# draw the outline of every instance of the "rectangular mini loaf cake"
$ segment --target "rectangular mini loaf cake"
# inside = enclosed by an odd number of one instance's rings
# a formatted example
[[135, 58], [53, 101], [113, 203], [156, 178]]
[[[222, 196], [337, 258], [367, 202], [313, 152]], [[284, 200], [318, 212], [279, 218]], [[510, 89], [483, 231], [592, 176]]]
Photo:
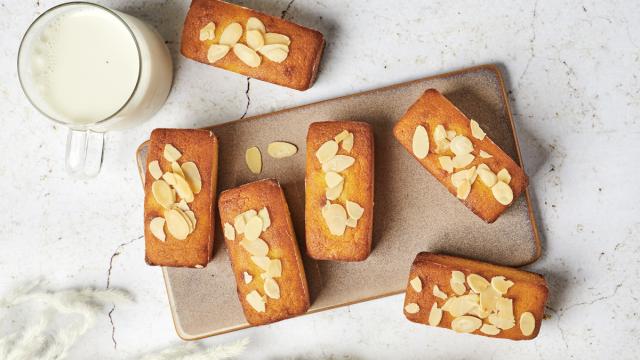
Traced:
[[309, 293], [304, 269], [287, 203], [282, 189], [274, 179], [264, 179], [221, 192], [219, 200], [219, 210], [224, 237], [237, 285], [237, 292], [247, 321], [252, 325], [262, 325], [306, 313], [310, 305]]
[[305, 183], [305, 225], [307, 254], [314, 259], [323, 260], [362, 261], [369, 256], [371, 248], [373, 221], [374, 189], [374, 142], [372, 129], [368, 123], [351, 121], [329, 121], [310, 124], [307, 136], [306, 170]]
[[526, 340], [535, 338], [538, 334], [544, 313], [544, 308], [548, 293], [546, 282], [541, 275], [507, 267], [451, 256], [422, 252], [417, 255], [411, 267], [404, 305], [405, 316], [411, 321], [445, 328], [464, 333], [516, 340]]
[[453, 104], [435, 89], [429, 89], [414, 103], [394, 127], [394, 136], [421, 164], [448, 189], [450, 193], [457, 197], [473, 212], [488, 223], [494, 222], [519, 196], [527, 186], [528, 179], [522, 168], [487, 136], [476, 121], [470, 120]]
[[248, 8], [216, 0], [193, 0], [185, 21], [182, 36], [181, 52], [185, 57], [257, 79], [299, 90], [307, 90], [315, 80], [324, 46], [323, 35], [317, 31], [303, 27], [288, 21], [261, 13]]
[[218, 162], [218, 141], [214, 134], [207, 130], [165, 129], [156, 129], [151, 134], [147, 160], [147, 168], [145, 176], [145, 194], [144, 221], [146, 262], [151, 265], [204, 268], [211, 259], [214, 236], [213, 227], [215, 222], [213, 212], [216, 193]]

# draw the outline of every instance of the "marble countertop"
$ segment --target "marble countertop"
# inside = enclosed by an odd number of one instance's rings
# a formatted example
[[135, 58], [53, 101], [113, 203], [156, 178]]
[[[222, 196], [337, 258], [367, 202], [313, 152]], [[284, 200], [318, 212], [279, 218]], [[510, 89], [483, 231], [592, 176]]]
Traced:
[[144, 19], [156, 27], [167, 41], [175, 63], [175, 83], [165, 107], [150, 121], [129, 131], [108, 133], [103, 170], [96, 179], [78, 181], [65, 173], [63, 160], [66, 130], [47, 121], [30, 106], [20, 89], [15, 70], [16, 56], [20, 37], [34, 17], [58, 2], [0, 0], [0, 139], [0, 243], [0, 296], [24, 280], [43, 278], [52, 289], [80, 286], [128, 288], [137, 300], [109, 311], [72, 351], [73, 358], [128, 358], [180, 342], [174, 331], [160, 269], [145, 265], [141, 218], [143, 196], [133, 154], [137, 145], [156, 127], [200, 127], [357, 92], [479, 64], [498, 63], [505, 76], [543, 243], [543, 257], [525, 268], [545, 274], [550, 286], [550, 298], [539, 338], [529, 342], [515, 342], [464, 335], [410, 323], [401, 314], [403, 296], [395, 296], [202, 340], [203, 345], [212, 346], [247, 337], [251, 339], [245, 358], [497, 358], [611, 358], [637, 358], [640, 314], [637, 308], [640, 284], [640, 191], [635, 177], [640, 175], [640, 83], [638, 72], [640, 64], [640, 2], [626, 1], [499, 2], [457, 1], [413, 1], [393, 2], [276, 0], [244, 2], [250, 6], [321, 30], [328, 42], [317, 84], [307, 92], [297, 92], [198, 64], [179, 56], [179, 36], [188, 1], [141, 1], [107, 0], [100, 2]]

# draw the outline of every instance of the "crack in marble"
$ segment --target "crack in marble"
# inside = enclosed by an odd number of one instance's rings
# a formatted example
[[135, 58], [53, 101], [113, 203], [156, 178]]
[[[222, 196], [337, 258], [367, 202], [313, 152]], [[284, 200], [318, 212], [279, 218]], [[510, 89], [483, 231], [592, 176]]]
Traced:
[[247, 77], [247, 85], [245, 93], [245, 96], [247, 100], [247, 104], [246, 105], [245, 110], [240, 119], [244, 119], [248, 112], [249, 107], [251, 102], [250, 93], [250, 82], [251, 78]]
[[291, 7], [295, 1], [296, 0], [290, 0], [286, 7], [281, 13], [281, 19], [285, 19], [286, 16]]
[[525, 67], [518, 80], [517, 86], [518, 90], [524, 77], [528, 71], [531, 64], [532, 60], [536, 57], [534, 44], [536, 40], [537, 35], [536, 30], [536, 22], [537, 14], [538, 0], [536, 0], [533, 7], [532, 18], [530, 26], [532, 30], [532, 35], [529, 41], [530, 45], [529, 44], [529, 49], [530, 55]]
[[592, 305], [598, 302], [606, 300], [616, 295], [618, 291], [623, 285], [623, 283], [618, 283], [620, 284], [617, 284], [613, 291], [610, 295], [602, 296], [590, 301], [588, 301], [572, 304], [566, 307], [561, 309], [562, 314], [563, 313], [571, 309], [579, 306]]
[[112, 314], [113, 313], [115, 309], [115, 304], [108, 313], [109, 320], [112, 328], [111, 337], [114, 349], [117, 349], [117, 342], [115, 338], [115, 325], [113, 321]]

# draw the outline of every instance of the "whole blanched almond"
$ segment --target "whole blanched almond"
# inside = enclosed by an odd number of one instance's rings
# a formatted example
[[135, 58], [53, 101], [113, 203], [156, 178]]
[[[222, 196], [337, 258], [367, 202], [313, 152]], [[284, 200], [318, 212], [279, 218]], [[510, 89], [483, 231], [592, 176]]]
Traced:
[[319, 161], [323, 164], [335, 157], [338, 151], [338, 143], [333, 140], [329, 140], [321, 145], [315, 154]]
[[455, 331], [461, 333], [471, 333], [478, 329], [482, 326], [482, 320], [479, 319], [472, 316], [461, 316], [454, 319], [451, 323], [451, 328]]
[[436, 302], [434, 302], [431, 309], [429, 314], [428, 321], [429, 325], [434, 326], [438, 326], [441, 321], [443, 313], [442, 309], [438, 308]]
[[491, 189], [494, 197], [499, 203], [506, 206], [510, 204], [513, 200], [513, 192], [509, 185], [499, 180]]
[[165, 241], [166, 240], [166, 236], [164, 231], [165, 219], [162, 217], [154, 217], [150, 222], [149, 226], [150, 230], [154, 237], [161, 241]]
[[280, 297], [280, 289], [276, 281], [271, 278], [268, 278], [264, 280], [264, 290], [266, 295], [270, 298], [275, 299], [279, 299]]
[[250, 171], [254, 174], [260, 174], [262, 166], [261, 154], [259, 149], [256, 147], [251, 147], [246, 150], [245, 156], [245, 160], [248, 167]]
[[246, 295], [246, 300], [253, 309], [258, 312], [265, 312], [266, 309], [264, 300], [256, 290], [252, 291]]
[[198, 194], [201, 190], [202, 184], [201, 177], [196, 164], [193, 162], [186, 162], [181, 165], [181, 169], [184, 175], [185, 180], [187, 181], [191, 188], [194, 194]]
[[179, 213], [179, 210], [175, 209], [165, 211], [164, 216], [166, 220], [167, 228], [169, 232], [172, 236], [178, 240], [182, 240], [186, 239], [190, 231], [190, 227], [187, 221], [184, 216]]
[[280, 44], [284, 45], [289, 46], [291, 42], [289, 37], [285, 35], [276, 33], [266, 33], [264, 37], [266, 46], [267, 45], [276, 44]]
[[338, 204], [331, 204], [324, 212], [326, 222], [332, 235], [343, 236], [346, 229], [347, 214], [345, 210], [342, 205]]
[[260, 51], [261, 54], [265, 56], [268, 60], [278, 63], [282, 63], [288, 56], [288, 52], [281, 49], [271, 49], [273, 50], [264, 51]]
[[268, 146], [267, 151], [271, 157], [279, 159], [289, 157], [295, 155], [297, 152], [297, 147], [293, 144], [286, 142], [279, 141], [275, 142], [271, 142]]
[[249, 221], [248, 220], [244, 229], [244, 236], [249, 240], [257, 240], [262, 231], [263, 223], [262, 219], [258, 216], [253, 216]]
[[364, 208], [362, 208], [358, 203], [347, 200], [346, 203], [346, 209], [349, 216], [350, 217], [356, 220], [359, 220], [362, 216], [364, 212]]
[[504, 182], [505, 184], [509, 184], [511, 180], [511, 176], [508, 171], [507, 169], [503, 168], [497, 173], [497, 177], [498, 181]]
[[175, 173], [174, 172], [175, 185], [175, 189], [180, 197], [180, 198], [185, 200], [188, 203], [193, 202], [194, 198], [194, 195], [187, 181], [181, 176]]
[[203, 28], [202, 27], [199, 33], [199, 39], [200, 41], [213, 40], [215, 37], [215, 24], [212, 22], [207, 23]]
[[269, 227], [271, 224], [270, 216], [267, 208], [263, 207], [258, 213], [258, 215], [261, 219], [263, 223], [263, 226], [262, 231], [266, 231]]
[[414, 155], [419, 159], [424, 159], [428, 155], [429, 149], [429, 138], [426, 130], [422, 125], [418, 125], [415, 130], [413, 135], [412, 142], [412, 150]]
[[338, 199], [343, 191], [344, 186], [344, 182], [340, 182], [337, 186], [331, 188], [327, 188], [325, 194], [326, 198], [329, 200], [334, 200]]
[[467, 154], [463, 154], [457, 155], [452, 158], [452, 163], [455, 169], [465, 168], [472, 163], [475, 157], [470, 153], [465, 153]]
[[247, 45], [254, 50], [257, 50], [264, 46], [264, 38], [262, 33], [258, 30], [248, 30], [245, 35], [246, 37]]
[[471, 153], [473, 150], [473, 146], [470, 140], [466, 137], [462, 135], [457, 135], [451, 141], [450, 148], [452, 152], [456, 155], [462, 155]]
[[325, 181], [328, 188], [332, 188], [335, 187], [344, 181], [344, 178], [339, 174], [335, 172], [327, 172], [325, 175]]
[[171, 207], [175, 202], [175, 196], [168, 183], [163, 180], [155, 180], [152, 184], [151, 188], [154, 199], [163, 207], [167, 209]]
[[262, 21], [255, 17], [250, 17], [247, 22], [246, 25], [246, 30], [249, 31], [253, 30], [257, 30], [264, 34], [266, 31], [265, 25]]
[[161, 169], [157, 160], [156, 160], [149, 162], [148, 167], [149, 173], [151, 174], [153, 178], [157, 180], [161, 178], [163, 174], [162, 170]]
[[535, 328], [535, 319], [532, 313], [528, 312], [523, 312], [520, 317], [519, 326], [521, 331], [524, 336], [528, 336], [532, 334]]
[[473, 137], [480, 140], [483, 140], [486, 135], [486, 133], [481, 129], [479, 125], [475, 120], [471, 119], [470, 122], [470, 126], [471, 132]]
[[234, 47], [242, 36], [243, 30], [242, 26], [239, 23], [235, 22], [228, 25], [225, 28], [222, 33], [218, 44]]
[[235, 232], [234, 228], [231, 224], [227, 223], [224, 223], [223, 227], [223, 231], [225, 238], [232, 241], [235, 240]]
[[208, 62], [212, 64], [223, 58], [223, 57], [227, 55], [227, 54], [231, 48], [229, 45], [216, 44], [212, 44], [209, 48], [207, 52], [207, 58]]
[[177, 161], [182, 155], [173, 145], [169, 144], [165, 144], [164, 150], [163, 153], [164, 158], [168, 161], [171, 162]]
[[233, 51], [236, 56], [244, 63], [249, 66], [254, 68], [260, 66], [261, 62], [261, 58], [254, 50], [243, 44], [238, 43], [233, 46]]
[[243, 239], [245, 240], [240, 241], [240, 245], [249, 253], [254, 256], [265, 256], [268, 254], [269, 248], [267, 244], [264, 240], [258, 238], [254, 240]]
[[418, 313], [420, 309], [418, 304], [414, 303], [410, 303], [406, 305], [404, 309], [406, 313], [413, 314]]
[[325, 172], [333, 171], [336, 172], [341, 172], [352, 166], [355, 162], [355, 158], [345, 155], [335, 155], [333, 158], [322, 164], [322, 170]]

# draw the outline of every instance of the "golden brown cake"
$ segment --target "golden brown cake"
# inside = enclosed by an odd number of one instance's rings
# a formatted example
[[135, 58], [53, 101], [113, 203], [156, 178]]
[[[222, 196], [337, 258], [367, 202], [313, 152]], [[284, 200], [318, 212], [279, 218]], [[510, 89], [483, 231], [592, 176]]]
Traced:
[[544, 314], [544, 308], [548, 293], [546, 282], [543, 276], [533, 273], [507, 267], [451, 256], [422, 252], [417, 255], [411, 267], [404, 305], [404, 314], [410, 321], [454, 330], [458, 332], [516, 340], [527, 340], [535, 338], [538, 334]]
[[224, 237], [237, 285], [237, 292], [247, 321], [252, 325], [260, 325], [274, 322], [306, 313], [310, 305], [309, 293], [304, 269], [288, 207], [283, 191], [277, 181], [270, 179], [264, 179], [221, 192], [219, 200], [219, 210]]
[[412, 105], [394, 127], [394, 136], [415, 158], [455, 196], [473, 212], [488, 223], [494, 222], [519, 196], [527, 186], [528, 179], [522, 168], [488, 137], [481, 128], [482, 125], [468, 118], [453, 104], [435, 89], [429, 89]]
[[305, 227], [307, 252], [311, 258], [321, 260], [360, 261], [367, 259], [371, 251], [373, 221], [374, 189], [374, 142], [372, 129], [368, 123], [351, 121], [329, 121], [310, 124], [307, 136], [306, 170], [305, 183]]
[[175, 267], [205, 267], [211, 259], [214, 236], [214, 205], [216, 194], [218, 159], [218, 141], [214, 134], [207, 130], [171, 129], [156, 129], [151, 133], [145, 178], [145, 195], [144, 218], [145, 240], [145, 259], [148, 264]]
[[320, 32], [244, 7], [216, 0], [193, 0], [185, 21], [182, 35], [181, 52], [186, 57], [207, 64], [265, 81], [299, 90], [307, 90], [315, 80], [324, 46], [323, 36]]

